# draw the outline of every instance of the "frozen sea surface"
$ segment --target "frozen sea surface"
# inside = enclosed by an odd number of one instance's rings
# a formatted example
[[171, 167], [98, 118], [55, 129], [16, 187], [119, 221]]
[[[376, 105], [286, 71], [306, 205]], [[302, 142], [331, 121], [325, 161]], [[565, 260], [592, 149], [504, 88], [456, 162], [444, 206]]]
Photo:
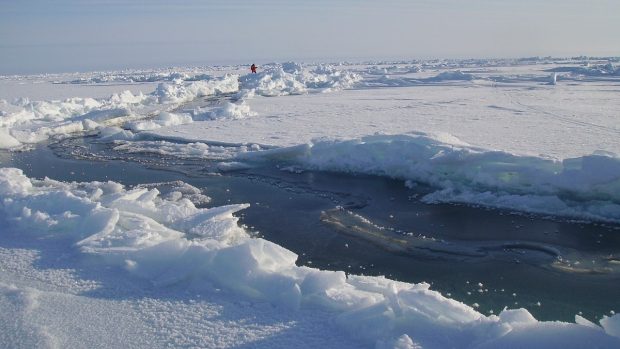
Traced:
[[[0, 78], [0, 143], [3, 167], [2, 172], [2, 276], [0, 280], [3, 342], [15, 347], [116, 346], [144, 347], [185, 346], [214, 347], [504, 347], [508, 346], [549, 347], [618, 346], [617, 290], [620, 163], [617, 156], [618, 71], [613, 60], [515, 60], [493, 61], [474, 60], [330, 65], [270, 64], [251, 76], [240, 67], [199, 68]], [[46, 148], [19, 154], [51, 140], [54, 156]]]
[[[218, 174], [205, 172], [205, 163], [146, 154], [128, 155], [112, 151], [108, 146], [75, 138], [33, 151], [13, 154], [8, 165], [22, 168], [30, 176], [40, 178], [45, 176], [66, 181], [111, 180], [129, 185], [183, 181], [203, 190], [211, 199], [202, 205], [219, 206], [242, 202], [252, 203], [240, 214], [241, 222], [249, 230], [298, 254], [297, 264], [329, 270], [343, 270], [350, 274], [382, 275], [408, 282], [430, 282], [432, 288], [470, 305], [478, 304], [480, 311], [498, 313], [505, 307], [525, 306], [540, 320], [571, 320], [577, 312], [593, 320], [612, 309], [619, 295], [616, 285], [620, 277], [620, 269], [611, 259], [620, 248], [620, 226], [567, 221], [559, 218], [449, 204], [429, 205], [418, 200], [431, 188], [404, 188], [402, 182], [381, 177], [319, 172], [296, 173], [267, 167]], [[570, 284], [571, 293], [562, 292]], [[389, 244], [398, 239], [399, 244]]]

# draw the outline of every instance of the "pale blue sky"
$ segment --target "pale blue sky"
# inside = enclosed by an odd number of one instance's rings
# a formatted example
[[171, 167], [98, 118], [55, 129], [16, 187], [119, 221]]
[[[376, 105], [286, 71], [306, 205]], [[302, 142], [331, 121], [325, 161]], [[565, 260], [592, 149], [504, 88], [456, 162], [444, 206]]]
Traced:
[[54, 72], [189, 65], [228, 64], [292, 60], [321, 61], [384, 59], [501, 57], [588, 55], [593, 56], [620, 56], [620, 0], [346, 0], [256, 0], [252, 1], [230, 0], [161, 0], [141, 1], [119, 0], [0, 0], [0, 74]]

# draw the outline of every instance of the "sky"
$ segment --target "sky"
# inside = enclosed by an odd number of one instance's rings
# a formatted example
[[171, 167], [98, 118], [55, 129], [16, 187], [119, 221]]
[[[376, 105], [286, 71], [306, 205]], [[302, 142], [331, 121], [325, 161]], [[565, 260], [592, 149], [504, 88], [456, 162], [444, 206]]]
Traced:
[[44, 73], [191, 65], [246, 64], [293, 60], [307, 62], [320, 62], [442, 58], [491, 58], [545, 56], [620, 56], [620, 0], [316, 0], [309, 1], [295, 0], [151, 0], [147, 1], [131, 0], [0, 0], [0, 74]]

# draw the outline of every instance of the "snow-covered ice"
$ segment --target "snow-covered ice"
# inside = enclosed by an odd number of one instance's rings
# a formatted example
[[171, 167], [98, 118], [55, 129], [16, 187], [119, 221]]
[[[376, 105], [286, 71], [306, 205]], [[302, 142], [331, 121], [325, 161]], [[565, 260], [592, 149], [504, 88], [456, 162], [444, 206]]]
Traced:
[[[421, 200], [429, 203], [458, 202], [597, 221], [620, 222], [620, 166], [618, 72], [614, 60], [527, 60], [422, 61], [325, 64], [275, 63], [261, 66], [258, 74], [247, 74], [244, 67], [0, 77], [0, 149], [23, 150], [36, 143], [72, 135], [93, 135], [119, 152], [137, 152], [216, 161], [223, 172], [270, 163], [294, 168], [378, 175], [401, 179], [404, 186], [429, 185], [435, 189]], [[598, 325], [576, 315], [575, 323], [537, 321], [526, 309], [506, 309], [497, 315], [483, 315], [475, 309], [433, 291], [428, 284], [410, 284], [379, 277], [358, 276], [297, 266], [297, 255], [272, 242], [249, 235], [234, 215], [248, 207], [247, 202], [206, 209], [195, 206], [209, 201], [198, 189], [183, 183], [151, 184], [130, 188], [114, 182], [71, 183], [27, 177], [18, 169], [0, 168], [0, 271], [0, 341], [11, 347], [63, 347], [120, 346], [283, 347], [472, 348], [505, 347], [562, 348], [592, 346], [611, 348], [620, 346], [619, 315], [604, 316]]]
[[[11, 347], [38, 346], [66, 346], [108, 343], [114, 344], [124, 332], [145, 331], [150, 321], [156, 332], [175, 331], [165, 345], [202, 345], [213, 342], [220, 334], [200, 331], [210, 318], [188, 314], [183, 306], [166, 309], [175, 322], [182, 322], [183, 328], [147, 318], [145, 306], [155, 309], [168, 306], [165, 299], [132, 299], [132, 293], [118, 299], [107, 288], [114, 288], [131, 281], [156, 289], [184, 289], [196, 295], [186, 306], [196, 303], [196, 311], [204, 311], [204, 307], [216, 307], [210, 299], [212, 294], [223, 292], [214, 299], [227, 303], [244, 302], [246, 310], [252, 312], [254, 302], [267, 302], [275, 307], [271, 312], [288, 312], [299, 315], [314, 311], [320, 316], [326, 312], [337, 331], [325, 331], [319, 327], [297, 329], [294, 323], [280, 325], [290, 332], [288, 340], [303, 346], [304, 336], [335, 336], [332, 346], [348, 335], [356, 339], [349, 344], [361, 343], [370, 347], [411, 343], [427, 348], [461, 347], [468, 348], [517, 346], [522, 347], [582, 347], [588, 344], [611, 348], [620, 344], [617, 315], [603, 318], [601, 326], [537, 321], [525, 309], [505, 310], [498, 315], [485, 316], [465, 304], [449, 299], [430, 289], [428, 284], [410, 284], [377, 277], [346, 275], [341, 271], [324, 271], [295, 265], [297, 255], [269, 241], [251, 237], [237, 223], [234, 213], [249, 206], [244, 204], [199, 209], [172, 185], [166, 199], [158, 189], [145, 187], [127, 188], [115, 182], [65, 183], [49, 179], [39, 180], [28, 178], [19, 169], [1, 168], [0, 173], [1, 216], [3, 221], [2, 241], [16, 240], [27, 249], [1, 250], [9, 258], [3, 258], [0, 290], [2, 309], [14, 315], [2, 320], [4, 343]], [[75, 326], [67, 317], [80, 317], [85, 327], [96, 327], [85, 333], [73, 333]], [[45, 255], [28, 255], [41, 240], [54, 248], [40, 247]], [[250, 340], [244, 334], [230, 339], [229, 345], [238, 345]], [[147, 339], [127, 338], [137, 346], [156, 345]], [[118, 275], [111, 280], [97, 277], [99, 269]], [[71, 269], [57, 270], [57, 263], [68, 258]], [[80, 312], [80, 308], [95, 310], [98, 314], [95, 319]], [[254, 336], [261, 336], [266, 326], [255, 325]], [[100, 324], [101, 316], [110, 317], [110, 324]], [[131, 308], [111, 314], [112, 309], [121, 309], [124, 303]], [[99, 299], [98, 291], [113, 299]], [[197, 192], [180, 184], [185, 192]], [[16, 324], [10, 320], [16, 316], [22, 321]], [[61, 323], [50, 324], [58, 316]], [[111, 338], [101, 340], [102, 332]]]

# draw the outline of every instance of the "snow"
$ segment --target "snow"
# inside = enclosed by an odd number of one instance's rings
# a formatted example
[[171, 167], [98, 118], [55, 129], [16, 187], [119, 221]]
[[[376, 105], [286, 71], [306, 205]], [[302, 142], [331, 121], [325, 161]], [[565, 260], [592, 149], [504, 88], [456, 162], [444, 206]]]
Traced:
[[242, 98], [241, 102], [236, 103], [226, 102], [211, 108], [198, 108], [192, 111], [192, 120], [200, 121], [209, 120], [214, 120], [219, 118], [240, 119], [258, 115], [250, 110], [249, 106]]
[[236, 76], [228, 75], [221, 78], [188, 82], [180, 81], [159, 84], [155, 90], [147, 96], [141, 93], [135, 95], [128, 90], [100, 99], [74, 97], [62, 100], [38, 101], [31, 101], [26, 98], [18, 99], [13, 103], [9, 105], [0, 120], [0, 127], [6, 129], [11, 137], [8, 141], [3, 141], [3, 145], [9, 144], [15, 148], [17, 140], [20, 144], [38, 143], [46, 140], [54, 136], [59, 136], [87, 131], [91, 131], [99, 125], [104, 126], [116, 126], [147, 118], [154, 112], [159, 116], [153, 121], [132, 124], [135, 130], [143, 130], [189, 122], [188, 117], [164, 113], [182, 103], [201, 97], [238, 91], [238, 84]]
[[276, 96], [305, 94], [312, 90], [320, 92], [330, 92], [350, 88], [361, 79], [360, 75], [346, 71], [342, 71], [326, 66], [320, 66], [312, 71], [305, 71], [301, 64], [290, 63], [286, 63], [281, 66], [268, 67], [265, 71], [255, 74], [249, 74], [241, 77], [240, 82], [243, 89], [254, 90], [256, 94], [263, 96]]
[[616, 337], [620, 338], [620, 318], [616, 315], [615, 315], [611, 317], [605, 316], [601, 319], [600, 323], [604, 330], [609, 334]]
[[183, 82], [179, 83], [168, 84], [160, 83], [152, 95], [156, 98], [158, 103], [164, 104], [188, 102], [198, 97], [208, 96], [218, 94], [235, 92], [239, 90], [237, 76], [233, 75], [228, 75], [220, 79], [208, 80], [203, 80], [187, 83]]
[[611, 62], [604, 64], [599, 64], [592, 66], [587, 65], [585, 66], [577, 66], [579, 67], [572, 66], [560, 67], [549, 69], [549, 71], [556, 72], [567, 72], [577, 76], [597, 76], [601, 77], [610, 76], [616, 76], [620, 75], [620, 68], [618, 68]]
[[[498, 315], [485, 316], [465, 304], [449, 299], [430, 289], [428, 284], [410, 284], [377, 277], [346, 275], [341, 271], [324, 271], [294, 265], [298, 255], [262, 238], [253, 238], [239, 225], [234, 213], [247, 208], [248, 203], [208, 208], [198, 208], [182, 194], [165, 196], [155, 187], [127, 188], [115, 182], [64, 183], [48, 179], [39, 180], [28, 178], [18, 169], [2, 168], [0, 172], [0, 217], [6, 224], [0, 239], [10, 238], [28, 244], [42, 238], [57, 248], [40, 263], [49, 263], [42, 271], [54, 267], [54, 261], [70, 254], [76, 270], [113, 268], [119, 283], [128, 282], [142, 285], [145, 280], [153, 288], [188, 287], [195, 295], [209, 295], [221, 289], [232, 299], [271, 303], [280, 312], [327, 312], [343, 335], [357, 336], [365, 346], [442, 348], [447, 347], [477, 348], [490, 347], [582, 347], [588, 344], [611, 348], [620, 344], [617, 332], [619, 315], [604, 318], [598, 328], [587, 325], [537, 321], [525, 309], [505, 310]], [[38, 318], [50, 318], [58, 308], [57, 293], [28, 286], [23, 278], [5, 274], [0, 280], [0, 302], [5, 310], [28, 318], [35, 311]], [[44, 326], [37, 328], [33, 336], [19, 335], [27, 326], [17, 326], [17, 333], [4, 342], [16, 347], [53, 344], [63, 346], [72, 342], [61, 333]], [[94, 295], [101, 286], [96, 283], [79, 286], [56, 285], [71, 310], [74, 304], [84, 302], [86, 307], [96, 309], [100, 300], [82, 296], [75, 288], [86, 288]], [[184, 335], [191, 333], [205, 320], [188, 318], [183, 309], [167, 309], [185, 323]], [[135, 314], [139, 320], [125, 318], [120, 314], [114, 320], [127, 322], [128, 329], [143, 321], [145, 314]], [[137, 302], [152, 302], [154, 307], [164, 306], [163, 300], [151, 299]], [[158, 323], [158, 332], [167, 329], [170, 325]], [[196, 193], [185, 184], [176, 183], [187, 191]], [[198, 337], [214, 336], [208, 333], [193, 333]], [[125, 325], [116, 322], [114, 331]], [[17, 283], [7, 284], [7, 277]], [[42, 305], [54, 304], [51, 310]]]
[[147, 121], [142, 121], [130, 122], [126, 124], [126, 127], [135, 132], [138, 132], [148, 130], [154, 130], [159, 128], [192, 123], [193, 119], [190, 115], [184, 114], [178, 114], [167, 112], [160, 112], [157, 116]]
[[464, 73], [459, 70], [455, 70], [457, 71], [448, 71], [440, 73], [436, 76], [428, 79], [431, 81], [435, 81], [464, 80], [466, 81], [475, 79], [473, 78], [475, 77], [471, 74]]
[[[614, 112], [618, 106], [612, 87], [547, 85], [548, 76], [545, 72], [544, 83], [524, 86], [495, 86], [486, 80], [475, 86], [470, 81], [465, 85], [438, 85], [434, 83], [416, 86], [346, 90], [336, 93], [297, 95], [284, 98], [250, 98], [245, 101], [258, 118], [246, 118], [242, 124], [223, 120], [158, 131], [159, 136], [174, 137], [176, 133], [182, 133], [184, 138], [195, 141], [213, 141], [225, 143], [255, 143], [276, 146], [291, 146], [309, 142], [316, 138], [349, 139], [380, 133], [396, 135], [412, 131], [431, 133], [448, 133], [472, 145], [519, 154], [553, 157], [559, 159], [588, 155], [598, 150], [620, 153], [620, 148], [616, 139], [620, 132], [614, 122]], [[541, 123], [545, 126], [543, 133], [540, 127]]]
[[12, 137], [6, 129], [0, 128], [0, 149], [8, 149], [17, 147], [21, 144], [13, 137]]
[[240, 158], [254, 161], [258, 158], [265, 158], [276, 163], [291, 162], [316, 170], [373, 174], [406, 180], [411, 187], [421, 182], [439, 188], [421, 199], [427, 202], [464, 202], [540, 213], [616, 222], [620, 222], [620, 157], [605, 155], [592, 155], [560, 161], [523, 156], [471, 147], [448, 135], [433, 136], [419, 133], [413, 133], [408, 135], [392, 136], [369, 136], [348, 141], [317, 141], [306, 146], [238, 154]]
[[[324, 64], [276, 63], [259, 66], [259, 74], [248, 74], [247, 67], [233, 67], [87, 73], [28, 77], [0, 77], [0, 149], [20, 150], [51, 138], [89, 134], [120, 152], [141, 153], [214, 161], [221, 172], [271, 164], [293, 171], [316, 170], [379, 175], [400, 179], [406, 186], [429, 185], [434, 189], [421, 199], [428, 203], [456, 202], [597, 221], [620, 222], [620, 150], [618, 121], [617, 69], [611, 61], [597, 60], [587, 67], [573, 60], [555, 62], [537, 58], [522, 60], [421, 61]], [[382, 277], [361, 276], [297, 266], [297, 255], [272, 242], [253, 236], [237, 223], [248, 202], [205, 208], [210, 199], [197, 188], [182, 182], [148, 183], [130, 188], [114, 182], [71, 183], [29, 178], [16, 168], [0, 168], [0, 341], [11, 347], [204, 347], [473, 348], [522, 347], [543, 348], [620, 347], [620, 315], [603, 316], [598, 325], [577, 315], [574, 323], [537, 321], [526, 309], [505, 309], [497, 315], [487, 315], [430, 289], [428, 283], [409, 284]]]

